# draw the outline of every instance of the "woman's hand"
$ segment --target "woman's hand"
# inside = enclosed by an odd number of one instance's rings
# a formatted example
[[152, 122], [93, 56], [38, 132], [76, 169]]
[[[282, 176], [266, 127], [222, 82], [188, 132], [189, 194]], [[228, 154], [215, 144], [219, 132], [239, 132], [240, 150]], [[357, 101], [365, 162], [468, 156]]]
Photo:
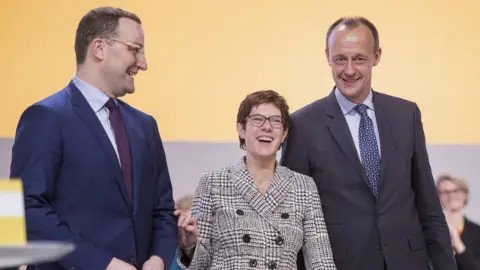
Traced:
[[444, 212], [449, 230], [452, 246], [454, 250], [457, 254], [460, 254], [464, 252], [466, 248], [455, 225], [451, 218], [451, 214], [446, 211], [444, 211]]
[[179, 236], [180, 248], [185, 249], [192, 249], [196, 244], [199, 233], [196, 222], [191, 216], [191, 212], [189, 211], [185, 212], [177, 209], [174, 213], [178, 218]]

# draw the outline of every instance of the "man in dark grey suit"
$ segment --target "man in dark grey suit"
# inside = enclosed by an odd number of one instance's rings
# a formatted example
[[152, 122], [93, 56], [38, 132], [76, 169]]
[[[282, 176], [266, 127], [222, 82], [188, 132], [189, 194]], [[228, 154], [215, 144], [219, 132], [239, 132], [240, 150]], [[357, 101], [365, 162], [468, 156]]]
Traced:
[[[283, 153], [282, 164], [296, 171], [313, 177], [318, 187], [336, 264], [338, 270], [425, 270], [431, 268], [445, 270], [456, 270], [448, 229], [436, 191], [428, 158], [420, 111], [415, 103], [376, 92], [371, 89], [372, 68], [379, 63], [381, 54], [378, 33], [375, 26], [364, 17], [340, 18], [328, 29], [325, 52], [332, 70], [335, 86], [330, 95], [312, 103], [292, 114], [292, 126]], [[304, 269], [303, 260], [299, 254], [299, 269]]]

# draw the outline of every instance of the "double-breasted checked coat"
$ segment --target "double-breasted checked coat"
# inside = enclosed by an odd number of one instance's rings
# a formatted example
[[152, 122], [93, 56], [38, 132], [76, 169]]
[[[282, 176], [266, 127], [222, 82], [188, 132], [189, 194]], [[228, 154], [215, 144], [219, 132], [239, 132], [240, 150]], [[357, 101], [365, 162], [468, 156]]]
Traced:
[[320, 269], [331, 270], [336, 269], [333, 258], [330, 242], [325, 223], [319, 195], [315, 184], [312, 178], [297, 173], [277, 164], [273, 180], [264, 194], [260, 193], [249, 173], [242, 158], [237, 164], [219, 170], [209, 171], [203, 175], [197, 188], [192, 207], [192, 216], [196, 219], [200, 234], [191, 261], [187, 260], [183, 252], [179, 250], [178, 262], [183, 268], [220, 270], [231, 269], [297, 269], [297, 252], [303, 251], [307, 269]]

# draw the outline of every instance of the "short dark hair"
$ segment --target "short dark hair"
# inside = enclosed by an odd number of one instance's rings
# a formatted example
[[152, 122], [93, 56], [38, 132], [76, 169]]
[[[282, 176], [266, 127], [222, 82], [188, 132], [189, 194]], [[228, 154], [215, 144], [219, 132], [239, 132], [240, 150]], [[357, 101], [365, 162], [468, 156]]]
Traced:
[[326, 37], [326, 46], [328, 49], [328, 41], [331, 35], [331, 34], [336, 27], [340, 25], [344, 25], [348, 28], [352, 29], [353, 28], [360, 27], [358, 26], [363, 25], [365, 26], [369, 29], [372, 34], [374, 41], [374, 48], [375, 52], [380, 46], [379, 39], [379, 34], [377, 29], [373, 23], [364, 17], [344, 17], [337, 19], [328, 29]]
[[[246, 96], [244, 100], [240, 104], [239, 109], [237, 115], [237, 123], [241, 123], [244, 129], [245, 127], [247, 118], [250, 114], [252, 109], [260, 105], [265, 104], [272, 104], [277, 107], [280, 111], [284, 122], [284, 130], [290, 129], [290, 122], [289, 107], [284, 97], [280, 95], [274, 90], [261, 90], [252, 93]], [[240, 148], [245, 150], [245, 140], [239, 137]]]
[[75, 44], [76, 64], [83, 64], [86, 58], [88, 47], [95, 38], [102, 37], [113, 37], [117, 34], [116, 32], [120, 17], [121, 18], [128, 18], [141, 24], [141, 20], [137, 15], [119, 8], [107, 7], [100, 7], [91, 10], [81, 18], [76, 31]]

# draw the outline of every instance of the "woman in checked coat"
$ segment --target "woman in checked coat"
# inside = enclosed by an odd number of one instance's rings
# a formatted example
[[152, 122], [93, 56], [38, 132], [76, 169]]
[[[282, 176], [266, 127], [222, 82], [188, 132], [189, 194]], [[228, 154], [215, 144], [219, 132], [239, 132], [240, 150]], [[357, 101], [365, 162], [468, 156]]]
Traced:
[[278, 164], [276, 160], [276, 154], [287, 135], [289, 126], [289, 109], [285, 99], [272, 90], [254, 92], [247, 96], [240, 106], [237, 117], [237, 128], [241, 148], [247, 152], [236, 164], [222, 169], [208, 172], [203, 175], [197, 188], [192, 207], [192, 216], [178, 211], [180, 232], [178, 259], [180, 266], [185, 269], [209, 269], [213, 270], [240, 269], [296, 269], [298, 251], [303, 251], [307, 269], [336, 270], [321, 205], [321, 201], [315, 183], [310, 177], [296, 173]]

